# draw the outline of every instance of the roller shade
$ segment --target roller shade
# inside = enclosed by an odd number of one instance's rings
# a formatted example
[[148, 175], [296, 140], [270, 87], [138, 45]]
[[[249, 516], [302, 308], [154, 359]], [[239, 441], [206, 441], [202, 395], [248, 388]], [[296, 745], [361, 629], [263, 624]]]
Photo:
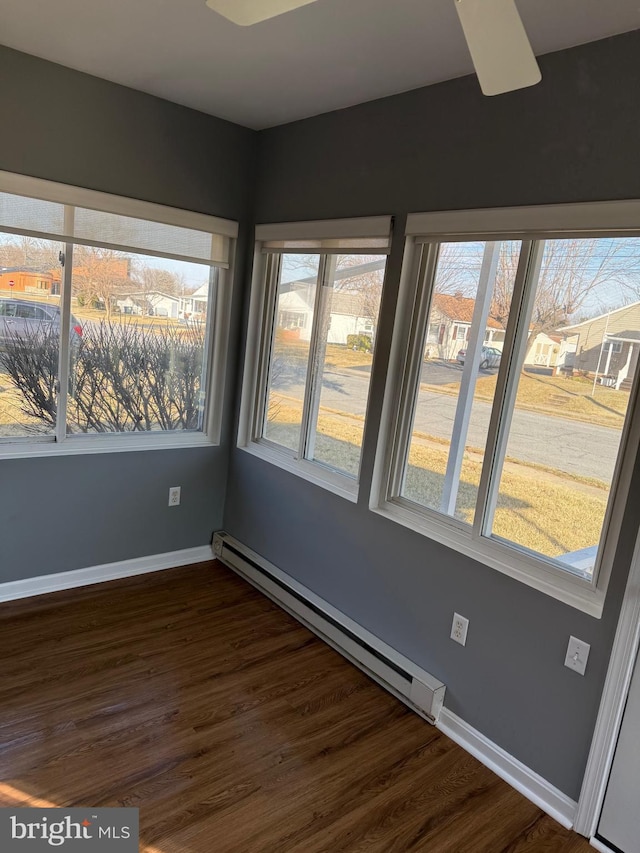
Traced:
[[340, 253], [359, 254], [386, 254], [390, 253], [392, 217], [369, 217], [357, 219], [330, 220], [260, 225], [256, 226], [256, 240], [260, 242], [262, 251], [270, 253], [321, 253], [336, 254]]
[[0, 192], [0, 227], [7, 229], [13, 228], [38, 234], [60, 238], [64, 237], [64, 205], [8, 193]]
[[[0, 229], [12, 233], [24, 233], [37, 237], [104, 247], [124, 251], [226, 267], [229, 263], [230, 240], [237, 236], [237, 223], [196, 213], [66, 186], [8, 173], [0, 173]], [[23, 188], [24, 194], [7, 190], [15, 188]], [[91, 206], [83, 205], [77, 201], [89, 202]]]
[[471, 237], [488, 240], [504, 237], [528, 239], [558, 237], [580, 237], [592, 235], [602, 236], [607, 231], [616, 236], [626, 235], [633, 236], [640, 233], [640, 200], [623, 200], [625, 201], [591, 203], [466, 210], [408, 214], [405, 235], [414, 237], [417, 244], [442, 240], [467, 240]]
[[169, 255], [180, 259], [225, 265], [228, 263], [229, 242], [227, 238], [209, 233], [157, 222], [80, 208], [75, 208], [73, 235], [75, 241], [93, 245], [98, 244], [151, 254]]

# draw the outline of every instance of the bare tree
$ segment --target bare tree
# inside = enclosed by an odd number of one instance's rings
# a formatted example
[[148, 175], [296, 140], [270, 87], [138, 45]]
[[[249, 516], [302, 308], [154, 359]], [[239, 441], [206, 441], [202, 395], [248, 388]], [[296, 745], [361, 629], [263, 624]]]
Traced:
[[5, 242], [0, 241], [0, 267], [21, 267], [27, 270], [50, 271], [59, 269], [59, 260], [60, 244], [47, 240], [24, 236], [16, 236]]
[[457, 295], [464, 297], [475, 297], [482, 258], [475, 249], [469, 250], [469, 244], [458, 242], [450, 242], [439, 245], [438, 262], [434, 285], [434, 292], [438, 294]]
[[108, 321], [110, 321], [116, 297], [124, 295], [132, 290], [132, 283], [129, 272], [129, 259], [123, 254], [113, 250], [96, 247], [76, 246], [74, 250], [74, 273], [73, 278], [76, 294], [86, 301], [96, 301], [104, 305]]
[[[640, 250], [624, 239], [590, 239], [573, 238], [547, 241], [537, 285], [529, 332], [528, 351], [539, 333], [554, 331], [585, 316], [601, 314], [613, 307], [619, 307], [638, 297], [640, 290]], [[520, 242], [505, 241], [501, 248], [490, 315], [505, 327], [509, 313], [513, 288], [520, 256]]]
[[334, 292], [351, 294], [356, 297], [355, 301], [359, 309], [359, 315], [364, 319], [370, 320], [375, 328], [379, 312], [382, 297], [384, 268], [386, 259], [379, 256], [346, 255], [336, 257], [336, 271], [333, 288]]
[[169, 295], [178, 296], [184, 295], [185, 289], [185, 280], [184, 275], [160, 268], [152, 267], [142, 263], [136, 263], [131, 270], [131, 276], [133, 283], [139, 286], [139, 291], [145, 295], [151, 292], [156, 291]]

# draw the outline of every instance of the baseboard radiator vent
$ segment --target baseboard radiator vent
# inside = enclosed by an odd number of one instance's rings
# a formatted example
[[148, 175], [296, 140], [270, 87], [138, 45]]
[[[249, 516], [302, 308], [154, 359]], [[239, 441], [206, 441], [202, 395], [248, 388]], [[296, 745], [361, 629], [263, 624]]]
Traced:
[[445, 685], [278, 568], [226, 533], [219, 531], [214, 536], [212, 545], [214, 556], [262, 592], [418, 714], [433, 724], [437, 722], [444, 699]]

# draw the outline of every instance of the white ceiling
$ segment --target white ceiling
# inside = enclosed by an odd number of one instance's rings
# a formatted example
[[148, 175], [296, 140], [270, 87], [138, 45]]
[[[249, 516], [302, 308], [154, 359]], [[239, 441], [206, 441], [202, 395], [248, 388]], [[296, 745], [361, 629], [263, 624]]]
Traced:
[[[7, 46], [254, 128], [268, 127], [471, 73], [473, 69], [452, 0], [322, 0], [249, 28], [237, 27], [210, 10], [203, 0], [0, 0], [0, 40]], [[518, 6], [537, 55], [640, 28], [640, 0], [518, 0]]]

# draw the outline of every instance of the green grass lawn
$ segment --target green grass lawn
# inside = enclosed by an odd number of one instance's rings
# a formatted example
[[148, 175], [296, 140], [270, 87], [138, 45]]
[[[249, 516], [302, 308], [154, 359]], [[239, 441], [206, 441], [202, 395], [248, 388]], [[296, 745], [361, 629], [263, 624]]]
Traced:
[[[519, 408], [541, 412], [554, 416], [578, 420], [598, 425], [622, 429], [629, 402], [629, 393], [600, 385], [593, 388], [593, 380], [578, 376], [566, 379], [561, 377], [539, 375], [523, 372], [520, 377], [516, 404]], [[497, 375], [478, 377], [473, 399], [492, 402], [496, 387]], [[444, 385], [424, 386], [435, 392], [457, 394], [460, 382]]]
[[[325, 357], [327, 368], [358, 368], [364, 366], [371, 366], [373, 359], [373, 354], [361, 351], [355, 351], [343, 345], [327, 344]], [[309, 349], [309, 342], [277, 339], [274, 349], [275, 355], [285, 355], [289, 358], [294, 359], [298, 358], [307, 361]]]
[[[550, 558], [569, 552], [598, 544], [609, 491], [605, 484], [593, 484], [567, 474], [507, 460], [504, 468], [493, 530], [494, 534]], [[353, 474], [357, 472], [364, 425], [363, 418], [321, 409], [317, 426], [317, 448], [321, 447], [321, 461]], [[404, 494], [415, 502], [434, 508], [438, 506], [448, 455], [446, 446], [423, 435], [422, 441], [412, 443]], [[281, 396], [277, 401], [269, 428], [271, 439], [290, 447], [297, 442], [302, 411], [302, 402]], [[465, 453], [455, 516], [468, 523], [472, 523], [482, 464], [475, 453]]]

